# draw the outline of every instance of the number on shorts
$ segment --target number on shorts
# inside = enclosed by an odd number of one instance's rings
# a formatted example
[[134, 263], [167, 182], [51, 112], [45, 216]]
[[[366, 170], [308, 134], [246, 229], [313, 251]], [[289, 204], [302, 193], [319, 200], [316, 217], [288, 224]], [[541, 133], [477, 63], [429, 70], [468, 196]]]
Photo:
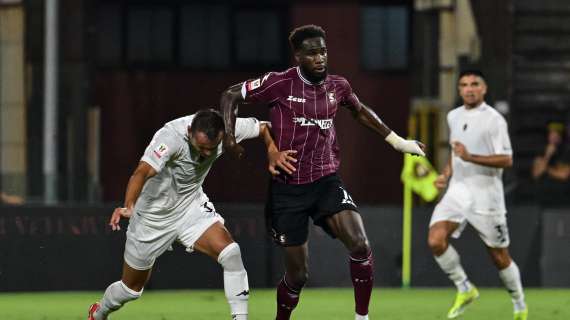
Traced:
[[507, 241], [507, 229], [506, 225], [502, 225], [496, 225], [495, 228], [496, 229], [498, 234], [497, 236], [498, 240], [502, 243]]

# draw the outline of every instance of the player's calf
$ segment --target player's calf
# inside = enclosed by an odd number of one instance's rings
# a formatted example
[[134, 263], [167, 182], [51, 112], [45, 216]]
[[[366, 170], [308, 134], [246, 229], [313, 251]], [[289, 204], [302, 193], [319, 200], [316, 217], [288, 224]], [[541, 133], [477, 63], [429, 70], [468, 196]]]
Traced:
[[233, 242], [223, 249], [218, 256], [218, 261], [224, 270], [224, 289], [226, 297], [230, 306], [232, 316], [232, 320], [247, 320], [248, 306], [249, 290], [247, 273], [242, 262], [241, 252], [238, 244]]
[[356, 319], [368, 319], [368, 310], [373, 284], [374, 277], [373, 273], [374, 269], [372, 252], [369, 250], [365, 255], [351, 254], [350, 257], [350, 273], [354, 289], [355, 305]]

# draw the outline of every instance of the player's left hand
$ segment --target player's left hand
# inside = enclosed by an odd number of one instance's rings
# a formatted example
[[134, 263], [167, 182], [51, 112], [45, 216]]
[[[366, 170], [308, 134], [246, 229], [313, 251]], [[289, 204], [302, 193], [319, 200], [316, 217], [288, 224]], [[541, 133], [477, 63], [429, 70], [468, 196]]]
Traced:
[[398, 146], [400, 147], [399, 151], [406, 153], [409, 153], [413, 155], [421, 156], [425, 156], [425, 150], [426, 148], [424, 144], [419, 141], [415, 140], [405, 140]]
[[109, 224], [111, 227], [113, 231], [117, 231], [121, 230], [119, 223], [122, 216], [123, 217], [129, 219], [132, 215], [132, 208], [130, 208], [120, 207], [115, 209], [113, 213], [109, 222]]
[[295, 150], [284, 150], [286, 151], [274, 152], [269, 152], [268, 155], [269, 160], [268, 169], [272, 175], [276, 176], [281, 173], [276, 169], [278, 168], [282, 170], [288, 174], [292, 174], [297, 169], [290, 163], [296, 163], [297, 161], [294, 155], [298, 152]]
[[465, 161], [470, 161], [471, 157], [471, 155], [468, 151], [464, 144], [461, 143], [461, 142], [456, 141], [452, 142], [453, 153], [460, 158]]

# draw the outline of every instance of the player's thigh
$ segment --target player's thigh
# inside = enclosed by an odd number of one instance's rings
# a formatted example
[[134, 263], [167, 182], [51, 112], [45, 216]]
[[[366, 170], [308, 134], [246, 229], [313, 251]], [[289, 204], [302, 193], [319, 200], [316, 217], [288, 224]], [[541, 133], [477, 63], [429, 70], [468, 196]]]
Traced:
[[487, 247], [494, 248], [507, 248], [510, 243], [510, 237], [507, 223], [506, 214], [485, 215], [474, 213], [467, 216], [468, 221], [477, 231], [480, 237], [486, 245]]
[[436, 206], [432, 214], [429, 225], [429, 230], [428, 241], [432, 242], [440, 240], [444, 241], [450, 237], [459, 238], [467, 223], [466, 214], [472, 210], [469, 204], [462, 195], [457, 194], [454, 190], [448, 190], [444, 196]]
[[334, 235], [338, 238], [350, 249], [356, 245], [366, 244], [367, 240], [365, 229], [362, 219], [359, 213], [351, 210], [345, 210], [324, 219], [328, 227]]
[[340, 178], [336, 175], [332, 175], [322, 179], [319, 183], [317, 187], [318, 209], [311, 214], [315, 224], [319, 226], [333, 238], [338, 237], [343, 241], [352, 238], [366, 238], [366, 234], [364, 228], [357, 206], [350, 193], [344, 186]]
[[230, 244], [234, 242], [229, 232], [221, 222], [216, 222], [207, 229], [198, 239], [194, 244], [194, 248], [199, 251], [213, 258], [213, 259], [217, 259], [220, 252]]
[[300, 245], [294, 246], [288, 246], [283, 248], [284, 252], [284, 259], [286, 271], [288, 273], [296, 273], [294, 274], [302, 273], [306, 273], [308, 269], [309, 254], [308, 253], [308, 243], [306, 242]]
[[156, 259], [170, 247], [176, 238], [176, 230], [173, 228], [161, 229], [155, 228], [143, 222], [143, 218], [134, 214], [130, 221], [126, 236], [124, 259], [127, 264], [133, 269], [142, 271], [151, 269]]
[[299, 246], [305, 243], [308, 238], [308, 226], [310, 213], [313, 209], [316, 199], [312, 194], [313, 184], [301, 185], [289, 185], [276, 182], [272, 182], [270, 188], [266, 206], [266, 213], [267, 225], [274, 242], [283, 247], [295, 246]]
[[188, 208], [183, 220], [178, 227], [178, 241], [184, 246], [189, 253], [196, 249], [216, 259], [223, 248], [233, 241], [228, 231], [224, 226], [224, 220], [219, 214], [212, 203], [210, 203], [205, 196], [198, 201], [196, 201]]

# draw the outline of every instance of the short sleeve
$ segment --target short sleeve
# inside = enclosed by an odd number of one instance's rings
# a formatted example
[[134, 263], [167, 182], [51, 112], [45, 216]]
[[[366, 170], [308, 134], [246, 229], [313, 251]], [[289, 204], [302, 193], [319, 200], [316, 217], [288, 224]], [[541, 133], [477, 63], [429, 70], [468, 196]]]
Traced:
[[173, 132], [165, 128], [161, 128], [154, 136], [151, 142], [147, 147], [141, 160], [149, 164], [156, 172], [160, 172], [166, 164], [178, 151], [180, 146], [179, 137]]
[[254, 138], [258, 137], [260, 132], [260, 121], [255, 118], [251, 117], [252, 118], [236, 118], [236, 127], [235, 131], [236, 141], [239, 142], [243, 140]]
[[339, 94], [338, 100], [341, 106], [347, 107], [348, 106], [354, 106], [357, 110], [360, 109], [360, 102], [349, 83], [345, 78], [343, 81], [338, 82], [338, 96]]
[[273, 72], [271, 72], [266, 74], [259, 78], [255, 79], [248, 80], [243, 83], [241, 91], [243, 97], [246, 102], [255, 103], [263, 103], [268, 104], [274, 101], [279, 98], [277, 84], [283, 79]]
[[491, 142], [494, 150], [494, 154], [503, 155], [512, 155], [512, 149], [510, 140], [508, 132], [508, 127], [506, 121], [500, 116], [497, 121], [494, 121], [494, 125], [492, 125], [491, 132]]

